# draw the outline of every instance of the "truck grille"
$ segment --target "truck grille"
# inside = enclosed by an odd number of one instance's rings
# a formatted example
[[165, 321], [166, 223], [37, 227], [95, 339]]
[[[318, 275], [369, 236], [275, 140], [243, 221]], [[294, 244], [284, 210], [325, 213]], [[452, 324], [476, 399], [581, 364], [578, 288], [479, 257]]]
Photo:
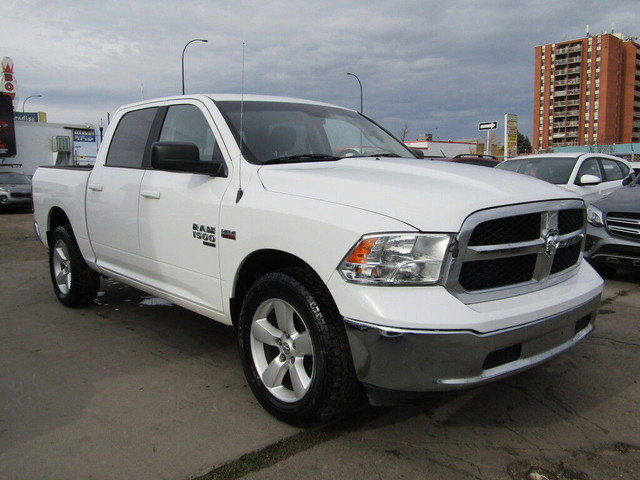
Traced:
[[492, 209], [478, 212], [467, 218], [458, 237], [457, 251], [445, 282], [447, 289], [466, 303], [473, 303], [512, 296], [522, 292], [540, 289], [559, 282], [570, 276], [581, 260], [585, 234], [585, 212], [583, 203], [580, 199], [554, 202], [545, 202]]
[[640, 213], [609, 213], [606, 217], [606, 228], [613, 236], [619, 236], [636, 240], [640, 240]]

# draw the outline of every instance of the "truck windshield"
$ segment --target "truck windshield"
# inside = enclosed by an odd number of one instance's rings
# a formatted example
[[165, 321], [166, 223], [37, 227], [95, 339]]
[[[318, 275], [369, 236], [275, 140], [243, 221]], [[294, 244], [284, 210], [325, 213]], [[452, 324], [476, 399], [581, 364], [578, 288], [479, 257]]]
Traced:
[[258, 164], [285, 163], [338, 160], [345, 157], [389, 156], [394, 157], [415, 158], [414, 154], [384, 129], [360, 114], [345, 109], [311, 104], [262, 101], [244, 101], [241, 127], [240, 101], [217, 101], [217, 105], [238, 142], [242, 139], [242, 153], [248, 161]]

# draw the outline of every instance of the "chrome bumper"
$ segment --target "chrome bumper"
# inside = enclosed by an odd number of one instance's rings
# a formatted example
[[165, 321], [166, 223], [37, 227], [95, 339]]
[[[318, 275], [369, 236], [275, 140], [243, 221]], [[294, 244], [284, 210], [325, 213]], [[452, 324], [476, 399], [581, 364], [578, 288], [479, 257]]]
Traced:
[[456, 390], [479, 385], [507, 376], [542, 363], [575, 345], [591, 333], [600, 303], [600, 294], [585, 304], [553, 316], [513, 328], [482, 334], [471, 331], [439, 331], [390, 329], [345, 318], [346, 330], [357, 375], [367, 391], [370, 401], [376, 405], [396, 402], [383, 399], [401, 397], [403, 392], [410, 398], [412, 393]]

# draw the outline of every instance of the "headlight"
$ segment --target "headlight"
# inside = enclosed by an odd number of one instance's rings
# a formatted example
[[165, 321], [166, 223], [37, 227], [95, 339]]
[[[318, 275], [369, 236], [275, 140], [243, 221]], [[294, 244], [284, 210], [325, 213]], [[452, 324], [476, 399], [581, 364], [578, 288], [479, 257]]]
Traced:
[[449, 246], [452, 241], [452, 234], [387, 234], [366, 236], [352, 249], [340, 265], [339, 270], [344, 279], [350, 282], [369, 284], [422, 285], [432, 285], [440, 282]]
[[7, 193], [9, 193], [9, 188], [1, 186], [0, 187], [0, 192]]
[[601, 227], [604, 226], [604, 215], [602, 211], [590, 204], [587, 210], [587, 219], [588, 223], [592, 224], [592, 225]]

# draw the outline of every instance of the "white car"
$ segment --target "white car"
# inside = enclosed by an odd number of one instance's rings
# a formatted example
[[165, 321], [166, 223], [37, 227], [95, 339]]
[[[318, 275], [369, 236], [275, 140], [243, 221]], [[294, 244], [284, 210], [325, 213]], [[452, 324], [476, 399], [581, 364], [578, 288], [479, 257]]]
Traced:
[[610, 155], [598, 153], [548, 153], [516, 157], [502, 162], [496, 168], [535, 177], [563, 187], [581, 195], [588, 204], [593, 202], [606, 195], [616, 188], [622, 186], [622, 181], [633, 171], [630, 164], [624, 159]]

